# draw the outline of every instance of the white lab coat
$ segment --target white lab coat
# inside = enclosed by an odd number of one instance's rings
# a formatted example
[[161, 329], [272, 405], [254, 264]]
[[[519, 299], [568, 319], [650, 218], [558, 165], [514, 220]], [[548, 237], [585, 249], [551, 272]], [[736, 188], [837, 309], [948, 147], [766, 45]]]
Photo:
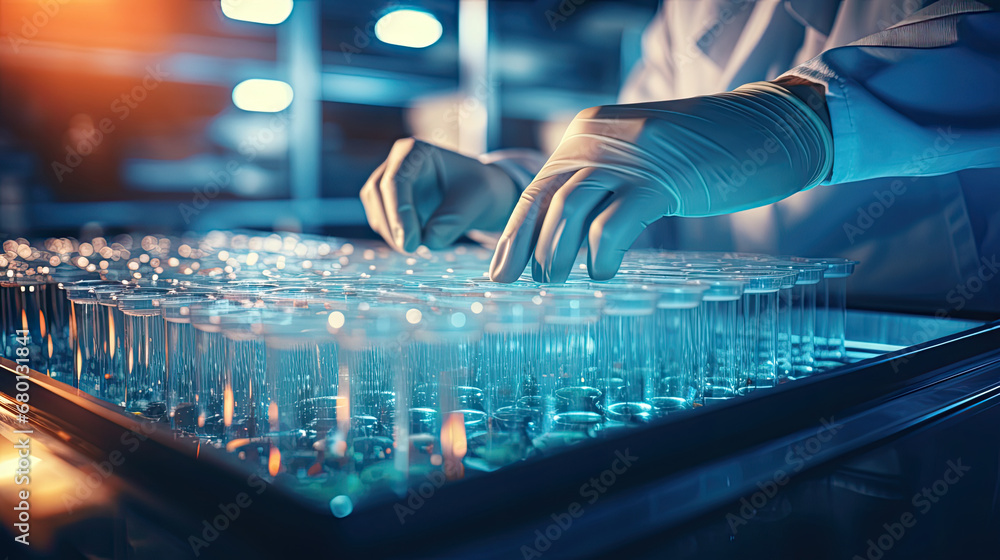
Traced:
[[913, 0], [665, 0], [643, 37], [643, 60], [629, 78], [620, 98], [625, 103], [688, 97], [730, 90], [746, 82], [772, 79], [785, 72], [826, 85], [835, 149], [833, 173], [823, 185], [760, 208], [713, 218], [665, 220], [655, 226], [659, 244], [815, 256], [830, 255], [854, 258], [862, 262], [850, 284], [855, 300], [879, 306], [919, 299], [949, 314], [970, 309], [1000, 309], [1000, 176], [1000, 15], [981, 2]]
[[955, 0], [665, 0], [643, 36], [643, 58], [626, 83], [619, 101], [629, 103], [689, 97], [731, 90], [743, 84], [791, 73], [825, 85], [834, 139], [835, 160], [831, 175], [823, 185], [770, 205], [725, 216], [706, 218], [667, 218], [652, 225], [637, 245], [853, 258], [862, 262], [848, 285], [855, 302], [883, 307], [919, 301], [946, 316], [973, 309], [1000, 311], [1000, 161], [1000, 15], [979, 1]]

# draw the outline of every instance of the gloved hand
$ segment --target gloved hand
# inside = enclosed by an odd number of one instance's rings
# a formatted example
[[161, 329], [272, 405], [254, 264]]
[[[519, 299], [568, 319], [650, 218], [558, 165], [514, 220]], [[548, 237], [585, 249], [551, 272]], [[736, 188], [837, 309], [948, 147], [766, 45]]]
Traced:
[[361, 190], [360, 195], [369, 224], [397, 251], [412, 252], [422, 243], [432, 250], [449, 245], [470, 228], [499, 232], [507, 220], [520, 192], [512, 178], [496, 165], [490, 165], [413, 138], [405, 138], [395, 142], [386, 161], [375, 170]]
[[565, 282], [584, 239], [589, 241], [587, 268], [592, 279], [603, 280], [615, 276], [624, 254], [646, 226], [663, 216], [708, 216], [734, 212], [771, 203], [824, 181], [832, 166], [832, 138], [830, 130], [818, 113], [788, 90], [768, 81], [745, 85], [732, 92], [672, 101], [591, 108], [580, 112], [568, 128], [559, 146], [523, 193], [499, 241], [490, 268], [491, 279], [506, 283], [518, 279], [534, 249], [533, 276], [536, 281]]

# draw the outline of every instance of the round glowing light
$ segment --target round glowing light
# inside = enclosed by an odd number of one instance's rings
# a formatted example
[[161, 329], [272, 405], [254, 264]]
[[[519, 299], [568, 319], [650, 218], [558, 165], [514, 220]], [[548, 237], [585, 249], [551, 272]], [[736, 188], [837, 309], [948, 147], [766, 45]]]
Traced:
[[288, 18], [293, 8], [293, 0], [221, 0], [222, 13], [230, 19], [272, 25], [280, 24]]
[[451, 315], [450, 321], [452, 325], [457, 328], [461, 328], [465, 326], [467, 320], [465, 314], [460, 312], [456, 312]]
[[380, 41], [389, 44], [412, 48], [425, 48], [435, 43], [441, 38], [443, 31], [441, 23], [432, 15], [423, 11], [408, 9], [399, 9], [386, 14], [378, 20], [375, 26], [375, 35]]
[[282, 81], [263, 79], [250, 79], [237, 84], [233, 90], [232, 97], [234, 104], [242, 110], [256, 112], [279, 112], [287, 108], [292, 102], [294, 93], [290, 85]]
[[328, 323], [332, 328], [337, 329], [341, 328], [345, 323], [345, 318], [344, 314], [338, 311], [334, 311], [329, 315], [328, 319]]
[[478, 314], [482, 312], [483, 311], [483, 307], [482, 303], [478, 302], [474, 302], [471, 306], [471, 309], [474, 314]]
[[422, 314], [419, 309], [412, 308], [407, 311], [405, 316], [407, 321], [411, 324], [416, 324], [420, 322], [422, 318]]
[[346, 517], [348, 515], [353, 511], [353, 504], [350, 498], [345, 495], [339, 495], [330, 500], [330, 505], [331, 511], [335, 517], [340, 518]]

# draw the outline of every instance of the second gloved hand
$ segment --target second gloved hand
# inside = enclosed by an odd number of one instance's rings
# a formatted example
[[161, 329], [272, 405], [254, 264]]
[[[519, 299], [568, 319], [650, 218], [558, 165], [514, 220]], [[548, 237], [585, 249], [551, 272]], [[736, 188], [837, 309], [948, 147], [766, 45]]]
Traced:
[[588, 270], [592, 279], [607, 279], [615, 275], [625, 253], [646, 226], [663, 216], [707, 216], [733, 212], [771, 203], [822, 182], [832, 166], [832, 139], [830, 130], [818, 113], [784, 87], [762, 81], [717, 95], [642, 104], [598, 107], [582, 111], [569, 126], [559, 146], [521, 196], [500, 239], [490, 267], [491, 279], [507, 283], [519, 278], [533, 252], [532, 269], [535, 281], [564, 282], [585, 239], [589, 243]]
[[362, 188], [360, 195], [370, 226], [396, 250], [412, 253], [421, 243], [432, 249], [445, 247], [469, 230], [499, 231], [507, 221], [520, 193], [512, 178], [502, 169], [413, 138], [397, 140], [387, 159], [373, 173]]

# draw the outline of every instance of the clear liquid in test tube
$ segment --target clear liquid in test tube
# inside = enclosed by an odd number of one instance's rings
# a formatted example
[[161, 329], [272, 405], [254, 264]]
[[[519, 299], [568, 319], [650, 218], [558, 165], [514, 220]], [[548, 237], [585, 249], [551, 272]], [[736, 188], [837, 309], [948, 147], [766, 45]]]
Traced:
[[15, 271], [9, 270], [5, 272], [0, 270], [0, 333], [2, 337], [0, 341], [0, 356], [10, 359], [16, 359], [16, 353], [17, 344], [16, 339], [17, 331], [20, 327], [15, 309], [14, 292], [17, 285], [13, 278]]
[[190, 403], [179, 403], [174, 412], [174, 423], [186, 430], [193, 430], [201, 437], [211, 442], [222, 443], [225, 439], [224, 409], [225, 403], [225, 342], [222, 336], [222, 316], [241, 305], [227, 300], [211, 300], [190, 307], [191, 324], [195, 330], [195, 369], [193, 394], [194, 400]]
[[745, 283], [735, 280], [721, 280], [717, 278], [704, 277], [694, 273], [688, 277], [709, 286], [703, 295], [704, 319], [700, 330], [702, 341], [698, 344], [705, 349], [702, 377], [704, 380], [699, 404], [708, 405], [723, 401], [736, 396], [738, 388], [743, 377], [744, 353], [741, 349], [741, 338], [739, 330], [740, 312], [740, 305]]
[[660, 277], [649, 279], [652, 288], [659, 293], [653, 330], [655, 338], [653, 349], [657, 375], [652, 386], [652, 394], [649, 399], [654, 417], [662, 417], [675, 412], [692, 409], [696, 403], [700, 405], [705, 347], [701, 347], [702, 340], [699, 334], [699, 326], [703, 320], [702, 299], [709, 286], [694, 281], [688, 282], [678, 278]]
[[266, 382], [266, 348], [259, 327], [263, 320], [261, 307], [249, 305], [230, 306], [230, 312], [220, 315], [225, 358], [222, 381], [223, 406], [222, 411], [223, 439], [228, 443], [238, 439], [250, 441], [269, 430], [268, 407], [269, 403]]
[[810, 376], [816, 372], [815, 356], [815, 342], [817, 319], [816, 312], [817, 286], [822, 280], [826, 266], [806, 263], [796, 263], [791, 266], [797, 273], [796, 283], [791, 292], [792, 297], [791, 306], [791, 333], [792, 365], [790, 378], [795, 379]]
[[72, 374], [73, 386], [92, 395], [100, 397], [105, 374], [108, 370], [108, 312], [98, 302], [93, 288], [112, 285], [119, 285], [121, 283], [96, 280], [87, 280], [66, 285], [67, 296], [72, 303], [71, 312], [73, 327], [76, 333], [73, 354], [73, 370]]
[[592, 284], [602, 292], [604, 302], [599, 322], [596, 349], [603, 374], [597, 388], [602, 392], [601, 405], [608, 425], [617, 427], [648, 423], [654, 416], [653, 406], [650, 402], [655, 394], [655, 387], [659, 377], [655, 365], [655, 315], [660, 292], [643, 285], [630, 284], [628, 278], [615, 282]]
[[793, 293], [797, 280], [798, 272], [794, 272], [785, 278], [778, 295], [777, 310], [776, 365], [777, 376], [779, 384], [789, 380], [792, 374], [792, 337]]
[[50, 274], [51, 282], [46, 285], [43, 295], [42, 309], [47, 329], [46, 339], [41, 343], [49, 358], [49, 375], [53, 378], [69, 384], [73, 382], [73, 353], [75, 329], [72, 325], [72, 305], [65, 290], [65, 284], [90, 276], [77, 271], [65, 271], [55, 270]]
[[533, 441], [542, 435], [545, 411], [539, 383], [540, 329], [542, 317], [542, 306], [498, 289], [487, 293], [470, 304], [471, 312], [484, 315], [484, 328], [481, 363], [486, 379], [486, 410], [490, 418], [489, 442], [482, 455], [490, 465], [502, 466], [530, 456], [534, 449]]
[[164, 319], [165, 341], [166, 393], [166, 408], [173, 428], [193, 435], [197, 433], [198, 413], [195, 405], [196, 367], [196, 332], [191, 322], [192, 308], [202, 304], [211, 304], [212, 298], [205, 296], [200, 297], [173, 293], [161, 302], [161, 311]]
[[[431, 455], [431, 466], [441, 466], [448, 480], [464, 477], [464, 458], [468, 456], [482, 459], [489, 443], [490, 425], [485, 403], [486, 376], [479, 363], [482, 332], [482, 317], [465, 306], [461, 298], [432, 297], [407, 309], [407, 320], [413, 327], [413, 341], [408, 352], [411, 371], [425, 374], [418, 382], [437, 386], [436, 408], [438, 432], [432, 434], [440, 453]], [[422, 406], [432, 406], [430, 402], [423, 402]], [[414, 400], [418, 397], [415, 391]]]
[[107, 329], [105, 340], [106, 353], [105, 362], [105, 370], [100, 380], [99, 396], [107, 401], [124, 407], [125, 402], [125, 377], [127, 362], [124, 346], [126, 341], [125, 326], [125, 316], [118, 307], [117, 297], [136, 288], [130, 284], [115, 284], [117, 285], [96, 287], [93, 290], [99, 305], [99, 312], [106, 315], [103, 322]]
[[[334, 304], [327, 318], [327, 332], [332, 335], [338, 347], [338, 394], [347, 399], [348, 415], [339, 421], [336, 437], [328, 438], [326, 447], [331, 457], [343, 458], [350, 467], [375, 486], [383, 486], [399, 493], [405, 493], [412, 455], [418, 453], [419, 442], [425, 441], [427, 414], [419, 410], [416, 419], [406, 412], [411, 409], [413, 384], [408, 371], [407, 358], [411, 323], [406, 318], [409, 307], [381, 299], [352, 299]], [[411, 440], [411, 425], [417, 423], [415, 431], [417, 445]]]
[[847, 362], [845, 345], [846, 335], [847, 278], [854, 272], [857, 261], [839, 258], [824, 258], [822, 259], [808, 259], [812, 261], [820, 261], [828, 267], [824, 272], [824, 278], [817, 288], [817, 295], [816, 368], [822, 370], [837, 367]]
[[261, 320], [258, 332], [264, 340], [266, 360], [265, 392], [268, 400], [269, 437], [273, 446], [277, 446], [281, 459], [277, 468], [271, 468], [272, 477], [283, 469], [293, 473], [309, 469], [316, 460], [316, 449], [336, 427], [337, 415], [347, 415], [346, 404], [338, 393], [338, 363], [336, 346], [327, 334], [325, 304], [318, 299], [306, 296], [289, 299], [285, 296], [272, 300], [264, 296]]
[[49, 373], [49, 354], [47, 350], [48, 331], [46, 321], [41, 304], [46, 285], [43, 279], [35, 277], [15, 277], [5, 290], [7, 290], [7, 304], [12, 306], [9, 312], [9, 332], [5, 332], [10, 358], [19, 364], [42, 373]]
[[601, 429], [604, 421], [603, 393], [599, 387], [606, 379], [599, 365], [597, 324], [600, 318], [604, 302], [602, 293], [582, 283], [563, 286], [546, 286], [544, 296], [540, 293], [524, 298], [525, 303], [539, 302], [543, 305], [542, 342], [540, 361], [542, 368], [540, 383], [545, 412], [545, 431], [549, 437], [558, 432], [560, 437], [573, 439], [589, 437]]
[[126, 411], [138, 413], [149, 419], [158, 420], [167, 415], [167, 390], [165, 336], [165, 322], [159, 305], [167, 295], [167, 289], [142, 288], [117, 295], [118, 308], [123, 315], [125, 343], [123, 349], [125, 368], [123, 388], [123, 400]]

